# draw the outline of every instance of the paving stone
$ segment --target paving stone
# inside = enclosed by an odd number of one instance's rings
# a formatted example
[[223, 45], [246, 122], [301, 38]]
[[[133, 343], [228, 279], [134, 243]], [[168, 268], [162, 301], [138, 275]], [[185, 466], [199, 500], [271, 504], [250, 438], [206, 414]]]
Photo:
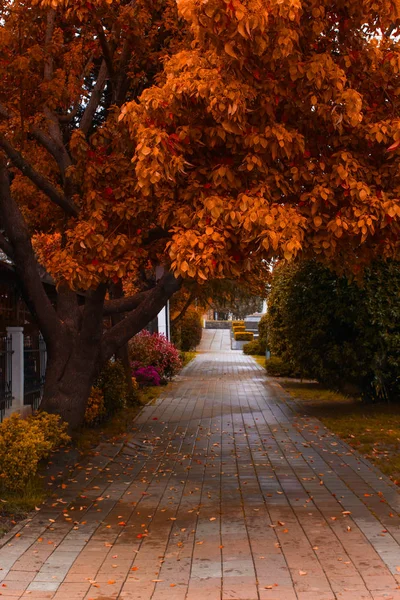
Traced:
[[[318, 420], [304, 416], [302, 408], [252, 358], [230, 349], [229, 331], [206, 330], [197, 356], [152, 405], [144, 407], [131, 427], [131, 445], [105, 444], [72, 475], [61, 495], [65, 504], [50, 500], [34, 518], [22, 525], [0, 545], [0, 567], [1, 597], [61, 600], [117, 599], [126, 600], [369, 600], [400, 600], [400, 563], [400, 496], [397, 487], [370, 463], [324, 427]], [[72, 520], [68, 523], [63, 508]]]

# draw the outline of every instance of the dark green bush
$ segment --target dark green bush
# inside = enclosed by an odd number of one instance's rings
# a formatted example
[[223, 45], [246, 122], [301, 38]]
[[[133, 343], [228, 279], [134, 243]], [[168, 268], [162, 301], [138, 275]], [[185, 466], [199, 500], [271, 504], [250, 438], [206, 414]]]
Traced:
[[199, 345], [202, 337], [202, 322], [201, 315], [195, 310], [188, 310], [183, 318], [177, 324], [172, 326], [172, 341], [179, 350], [186, 352], [193, 350]]
[[272, 357], [266, 360], [265, 367], [268, 375], [275, 377], [292, 377], [297, 375], [293, 370], [293, 366], [287, 363], [282, 359], [278, 357]]
[[240, 320], [236, 320], [238, 321], [232, 321], [232, 328], [238, 327], [239, 326], [243, 327], [245, 326], [245, 322]]
[[259, 340], [258, 339], [250, 342], [244, 345], [243, 349], [243, 353], [247, 355], [257, 355], [264, 356], [265, 354], [265, 350]]
[[267, 340], [268, 336], [268, 325], [267, 314], [265, 314], [261, 319], [258, 325], [258, 331], [259, 335], [258, 339], [260, 343], [262, 348], [264, 348], [264, 350], [263, 354], [265, 354], [265, 352], [268, 346]]
[[236, 341], [249, 341], [249, 342], [253, 341], [254, 335], [252, 332], [238, 332], [234, 334], [234, 337]]
[[120, 360], [108, 361], [96, 381], [95, 387], [102, 391], [104, 399], [104, 405], [107, 416], [112, 414], [125, 407], [130, 403], [134, 403], [136, 399], [135, 392], [130, 392], [128, 385], [124, 366]]
[[314, 378], [331, 387], [342, 389], [350, 385], [359, 390], [363, 397], [370, 400], [389, 399], [394, 400], [400, 397], [400, 267], [396, 262], [376, 263], [366, 270], [361, 283], [350, 282], [344, 277], [339, 277], [315, 261], [307, 261], [278, 267], [275, 273], [269, 298], [267, 319], [269, 349], [302, 376]]

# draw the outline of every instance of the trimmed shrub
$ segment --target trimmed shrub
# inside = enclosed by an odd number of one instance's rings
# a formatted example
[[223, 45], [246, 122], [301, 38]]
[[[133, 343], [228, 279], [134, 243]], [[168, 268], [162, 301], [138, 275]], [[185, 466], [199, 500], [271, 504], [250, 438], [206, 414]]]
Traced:
[[179, 321], [178, 325], [172, 326], [172, 339], [176, 347], [180, 350], [186, 352], [193, 350], [199, 345], [202, 337], [202, 329], [203, 331], [201, 315], [195, 310], [188, 310], [183, 318]]
[[238, 321], [232, 321], [232, 328], [234, 328], [238, 326], [243, 326], [243, 327], [245, 326], [245, 322], [240, 320], [236, 320]]
[[67, 424], [62, 422], [59, 416], [42, 412], [23, 420], [18, 414], [14, 414], [4, 420], [0, 425], [0, 484], [10, 491], [22, 491], [31, 477], [36, 474], [40, 460], [45, 458], [62, 443], [66, 443], [70, 441], [67, 431]]
[[268, 375], [275, 377], [292, 377], [296, 375], [293, 370], [292, 366], [280, 358], [278, 357], [272, 357], [266, 361], [265, 366], [266, 372], [267, 370]]
[[236, 326], [232, 328], [234, 333], [239, 332], [245, 331], [246, 330], [245, 325], [241, 326], [243, 325], [240, 325]]
[[265, 354], [265, 350], [263, 350], [263, 346], [258, 339], [250, 342], [244, 345], [243, 349], [243, 353], [247, 355], [255, 355], [264, 356]]
[[152, 366], [156, 368], [158, 372], [162, 382], [165, 382], [173, 377], [181, 369], [182, 365], [177, 348], [173, 344], [169, 342], [165, 336], [156, 333], [152, 334], [144, 330], [131, 339], [129, 343], [129, 350], [130, 358], [133, 364], [133, 375], [135, 376], [134, 371], [141, 367], [147, 367]]
[[253, 341], [254, 335], [252, 332], [238, 332], [234, 334], [234, 337], [236, 341], [246, 341], [250, 342]]

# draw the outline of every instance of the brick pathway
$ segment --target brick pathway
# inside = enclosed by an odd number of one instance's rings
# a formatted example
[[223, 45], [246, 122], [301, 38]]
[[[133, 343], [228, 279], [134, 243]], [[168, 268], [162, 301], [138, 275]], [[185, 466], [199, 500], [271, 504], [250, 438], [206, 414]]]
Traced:
[[117, 598], [133, 600], [329, 600], [400, 599], [400, 499], [397, 487], [314, 419], [304, 417], [276, 382], [267, 382], [263, 370], [249, 357], [229, 350], [228, 331], [206, 331], [198, 357], [164, 393], [158, 403], [145, 407], [136, 422], [131, 447], [104, 445], [101, 452], [72, 478], [56, 502], [46, 504], [34, 518], [6, 540], [0, 550], [0, 592], [3, 598], [26, 598], [64, 600], [109, 600]]

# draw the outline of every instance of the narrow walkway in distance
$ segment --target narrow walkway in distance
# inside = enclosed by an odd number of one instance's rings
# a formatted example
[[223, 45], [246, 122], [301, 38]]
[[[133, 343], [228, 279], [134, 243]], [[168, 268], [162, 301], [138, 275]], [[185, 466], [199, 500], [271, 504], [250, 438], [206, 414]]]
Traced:
[[91, 466], [73, 478], [57, 501], [47, 504], [38, 515], [0, 549], [0, 597], [64, 600], [205, 600], [400, 600], [400, 497], [397, 488], [374, 467], [359, 456], [318, 421], [304, 416], [276, 382], [266, 378], [264, 370], [239, 351], [230, 351], [228, 330], [205, 330], [199, 354], [154, 405], [146, 406], [135, 422], [132, 445], [111, 458], [95, 457]]

